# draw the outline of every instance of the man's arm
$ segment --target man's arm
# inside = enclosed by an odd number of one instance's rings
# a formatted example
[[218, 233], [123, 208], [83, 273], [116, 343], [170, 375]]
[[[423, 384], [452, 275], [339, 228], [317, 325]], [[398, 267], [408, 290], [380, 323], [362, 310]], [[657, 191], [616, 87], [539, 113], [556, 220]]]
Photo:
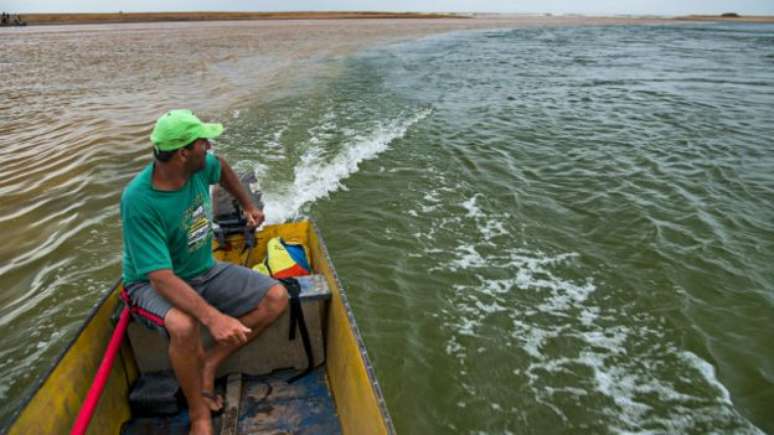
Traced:
[[184, 281], [178, 277], [169, 269], [163, 269], [148, 273], [148, 277], [154, 289], [175, 307], [192, 316], [207, 327], [215, 340], [242, 343], [247, 341], [247, 334], [252, 332], [238, 320], [222, 313], [210, 305]]
[[220, 185], [228, 191], [241, 205], [244, 211], [249, 226], [254, 227], [260, 225], [264, 220], [264, 215], [253, 203], [248, 193], [233, 170], [223, 158], [218, 157], [221, 163], [221, 174]]

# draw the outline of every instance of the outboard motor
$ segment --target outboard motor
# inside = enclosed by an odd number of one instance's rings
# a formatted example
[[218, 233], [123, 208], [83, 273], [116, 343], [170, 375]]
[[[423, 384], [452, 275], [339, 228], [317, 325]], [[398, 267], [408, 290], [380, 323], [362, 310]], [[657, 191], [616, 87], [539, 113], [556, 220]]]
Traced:
[[[245, 246], [243, 252], [254, 247], [255, 241], [255, 228], [248, 228], [246, 219], [241, 206], [237, 200], [228, 192], [219, 185], [214, 185], [212, 189], [212, 196], [214, 221], [213, 228], [216, 240], [218, 241], [218, 249], [226, 249], [226, 240], [228, 236], [235, 234], [243, 234], [245, 238]], [[253, 173], [250, 172], [239, 175], [240, 182], [247, 192], [258, 209], [263, 210], [262, 194], [258, 189], [257, 179]]]

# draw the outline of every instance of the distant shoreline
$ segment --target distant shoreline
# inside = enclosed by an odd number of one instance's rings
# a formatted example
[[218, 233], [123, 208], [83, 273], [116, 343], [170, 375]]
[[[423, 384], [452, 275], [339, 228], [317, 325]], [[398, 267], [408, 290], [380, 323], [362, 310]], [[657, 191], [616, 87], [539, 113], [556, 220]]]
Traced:
[[[463, 19], [501, 16], [505, 18], [510, 14], [459, 14], [404, 12], [371, 12], [359, 11], [323, 12], [304, 11], [300, 12], [152, 12], [78, 13], [32, 13], [19, 15], [27, 25], [115, 24], [128, 23], [222, 21], [301, 20], [381, 19]], [[669, 21], [731, 22], [748, 23], [774, 23], [774, 16], [735, 16], [731, 17], [716, 15], [688, 15], [672, 17], [647, 17], [648, 18]], [[587, 18], [591, 19], [606, 18], [613, 19], [622, 17], [591, 17], [579, 16], [516, 14], [523, 19], [533, 18], [539, 19]], [[646, 17], [628, 17], [635, 22]]]
[[757, 23], [774, 23], [774, 16], [747, 16], [727, 17], [715, 15], [690, 15], [686, 16], [675, 17], [674, 20], [687, 21], [700, 21], [723, 22]]
[[432, 13], [423, 13], [407, 12], [403, 13], [385, 12], [164, 12], [130, 13], [116, 12], [118, 13], [39, 13], [19, 14], [28, 25], [53, 25], [86, 24], [131, 23], [161, 22], [220, 21], [263, 20], [294, 20], [351, 19], [411, 19], [468, 18], [463, 15]]

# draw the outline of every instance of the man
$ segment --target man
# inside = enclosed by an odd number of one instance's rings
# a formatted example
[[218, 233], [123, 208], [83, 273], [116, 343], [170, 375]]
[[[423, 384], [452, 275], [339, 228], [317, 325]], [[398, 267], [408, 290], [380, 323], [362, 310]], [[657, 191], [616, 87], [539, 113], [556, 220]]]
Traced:
[[[123, 279], [136, 319], [168, 336], [170, 361], [188, 403], [192, 434], [212, 434], [211, 412], [223, 409], [222, 397], [214, 395], [214, 378], [218, 365], [236, 350], [254, 338], [283, 313], [288, 303], [286, 290], [277, 281], [240, 266], [215, 262], [212, 256], [212, 207], [208, 187], [218, 182], [239, 201], [251, 226], [261, 225], [265, 216], [255, 206], [234, 172], [224, 160], [206, 152], [211, 148], [208, 140], [219, 136], [223, 129], [222, 124], [204, 123], [188, 110], [173, 110], [159, 118], [151, 135], [155, 159], [127, 185], [120, 200], [124, 242]], [[200, 325], [207, 327], [215, 340], [214, 346], [205, 353], [200, 337]]]

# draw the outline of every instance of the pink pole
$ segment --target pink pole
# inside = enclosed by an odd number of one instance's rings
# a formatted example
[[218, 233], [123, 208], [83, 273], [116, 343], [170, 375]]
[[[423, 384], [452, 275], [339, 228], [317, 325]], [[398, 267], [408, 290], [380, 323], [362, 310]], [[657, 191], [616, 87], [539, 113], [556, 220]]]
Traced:
[[85, 434], [91, 419], [98, 403], [107, 381], [115, 358], [120, 348], [124, 338], [126, 329], [130, 318], [128, 309], [124, 308], [117, 324], [96, 374], [93, 382], [82, 405], [71, 431], [71, 435], [81, 435]]

